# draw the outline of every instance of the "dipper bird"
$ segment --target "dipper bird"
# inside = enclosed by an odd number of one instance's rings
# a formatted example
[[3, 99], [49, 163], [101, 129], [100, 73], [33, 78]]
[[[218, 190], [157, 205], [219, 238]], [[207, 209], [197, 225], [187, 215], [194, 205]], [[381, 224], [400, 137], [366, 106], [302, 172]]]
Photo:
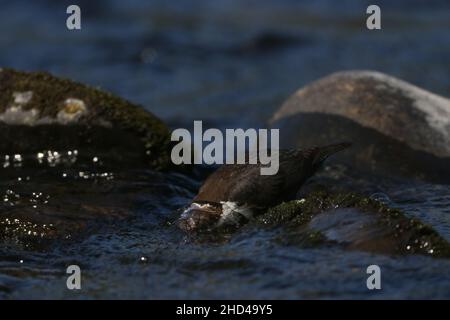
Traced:
[[218, 226], [233, 224], [238, 226], [241, 222], [250, 220], [254, 215], [283, 202], [294, 199], [301, 186], [320, 168], [322, 164], [329, 156], [350, 146], [350, 143], [341, 143], [321, 147], [317, 147], [305, 150], [279, 150], [279, 171], [274, 175], [260, 175], [261, 164], [245, 164], [223, 165], [206, 179], [190, 206], [183, 212], [178, 222], [178, 226], [185, 231], [198, 231], [211, 229]]

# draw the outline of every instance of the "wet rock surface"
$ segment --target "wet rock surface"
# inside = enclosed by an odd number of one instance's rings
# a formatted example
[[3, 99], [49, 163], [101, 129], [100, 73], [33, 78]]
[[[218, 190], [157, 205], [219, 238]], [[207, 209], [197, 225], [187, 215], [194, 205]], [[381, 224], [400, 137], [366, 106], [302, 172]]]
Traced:
[[352, 165], [362, 170], [426, 179], [441, 182], [448, 182], [450, 178], [449, 164], [450, 156], [450, 100], [434, 94], [400, 80], [381, 73], [369, 71], [350, 71], [336, 73], [312, 83], [299, 90], [284, 103], [279, 110], [275, 112], [270, 121], [272, 127], [280, 129], [280, 142], [283, 147], [307, 147], [311, 145], [348, 139], [355, 145], [350, 152], [340, 156]]
[[286, 236], [281, 238], [283, 243], [291, 245], [295, 244], [304, 246], [339, 245], [347, 249], [386, 254], [419, 254], [450, 259], [450, 244], [431, 227], [416, 219], [407, 217], [401, 210], [390, 208], [377, 200], [352, 192], [332, 192], [325, 190], [310, 192], [305, 198], [284, 203], [272, 208], [262, 216], [258, 217], [257, 222], [264, 226], [281, 226], [285, 227]]

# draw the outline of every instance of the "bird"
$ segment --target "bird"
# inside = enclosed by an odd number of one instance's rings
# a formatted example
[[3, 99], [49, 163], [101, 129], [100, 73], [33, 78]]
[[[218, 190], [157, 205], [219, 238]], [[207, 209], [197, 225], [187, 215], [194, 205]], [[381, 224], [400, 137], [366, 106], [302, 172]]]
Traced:
[[297, 149], [279, 150], [279, 171], [273, 175], [260, 175], [261, 163], [253, 164], [248, 163], [242, 164], [227, 164], [220, 167], [207, 178], [190, 204], [183, 212], [178, 220], [178, 226], [183, 230], [189, 232], [211, 230], [216, 227], [227, 225], [240, 225], [250, 220], [256, 215], [285, 201], [292, 200], [305, 182], [319, 169], [328, 157], [351, 146], [351, 143], [344, 142], [325, 146], [306, 149]]

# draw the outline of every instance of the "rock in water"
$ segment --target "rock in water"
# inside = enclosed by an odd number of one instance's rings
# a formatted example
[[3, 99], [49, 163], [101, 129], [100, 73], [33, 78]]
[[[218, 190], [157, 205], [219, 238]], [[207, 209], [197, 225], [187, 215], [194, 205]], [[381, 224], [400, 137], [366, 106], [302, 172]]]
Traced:
[[285, 244], [315, 247], [322, 245], [335, 245], [346, 249], [393, 255], [420, 254], [440, 258], [450, 258], [450, 243], [431, 227], [414, 218], [410, 218], [400, 210], [391, 208], [375, 200], [356, 193], [346, 192], [333, 192], [323, 189], [311, 192], [304, 199], [285, 202], [268, 210], [265, 214], [258, 217], [257, 222], [267, 227], [276, 227], [283, 224], [284, 229], [279, 240]]
[[[128, 218], [136, 213], [133, 209], [139, 191], [129, 186], [140, 183], [140, 190], [153, 188], [150, 195], [146, 191], [146, 197], [166, 197], [171, 195], [162, 188], [153, 187], [162, 185], [165, 175], [149, 169], [164, 169], [170, 167], [170, 136], [168, 128], [156, 117], [142, 108], [109, 93], [68, 80], [57, 78], [46, 73], [28, 73], [6, 69], [0, 70], [0, 198], [0, 240], [3, 246], [38, 248], [53, 243], [55, 239], [70, 239], [87, 230], [91, 231], [102, 224]], [[139, 179], [140, 171], [145, 172], [144, 178]]]
[[167, 168], [170, 164], [170, 141], [169, 130], [162, 121], [142, 108], [109, 93], [68, 80], [57, 78], [44, 72], [30, 73], [17, 71], [10, 69], [0, 69], [0, 133], [2, 140], [0, 147], [0, 154], [36, 153], [45, 150], [58, 150], [70, 148], [80, 150], [85, 154], [96, 154], [109, 157], [115, 161], [144, 161], [154, 168]]
[[304, 87], [291, 96], [271, 118], [270, 123], [273, 128], [280, 128], [280, 138], [281, 146], [286, 148], [305, 147], [338, 141], [352, 141], [355, 145], [350, 151], [337, 157], [345, 159], [360, 169], [419, 178], [442, 182], [450, 182], [450, 106], [450, 100], [432, 93], [390, 76], [378, 72], [366, 71], [347, 71], [333, 74]]

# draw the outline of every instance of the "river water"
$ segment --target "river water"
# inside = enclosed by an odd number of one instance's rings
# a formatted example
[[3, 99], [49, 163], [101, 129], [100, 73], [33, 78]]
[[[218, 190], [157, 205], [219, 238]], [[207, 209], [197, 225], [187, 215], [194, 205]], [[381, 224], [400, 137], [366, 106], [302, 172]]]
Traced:
[[[43, 70], [99, 87], [143, 105], [173, 127], [192, 127], [194, 120], [202, 120], [211, 126], [222, 128], [261, 127], [280, 103], [299, 87], [335, 71], [347, 69], [373, 69], [394, 75], [434, 92], [450, 97], [450, 5], [444, 1], [377, 1], [382, 9], [382, 31], [365, 30], [365, 1], [270, 1], [230, 0], [169, 2], [161, 1], [115, 1], [78, 1], [82, 11], [82, 30], [70, 32], [65, 28], [65, 3], [51, 1], [2, 3], [0, 14], [0, 66], [28, 70]], [[281, 229], [266, 230], [249, 225], [222, 242], [197, 242], [172, 225], [182, 207], [188, 205], [209, 170], [201, 171], [190, 177], [177, 173], [163, 174], [144, 168], [119, 168], [103, 163], [81, 160], [38, 163], [34, 156], [24, 154], [21, 161], [0, 169], [0, 216], [34, 214], [44, 222], [48, 215], [59, 215], [68, 222], [65, 239], [31, 248], [17, 243], [14, 239], [4, 240], [0, 252], [0, 298], [287, 298], [450, 298], [450, 261], [420, 256], [396, 257], [343, 250], [336, 247], [302, 248], [277, 242]], [[353, 187], [430, 224], [450, 242], [450, 186], [381, 177], [374, 182], [367, 177], [347, 178]], [[82, 291], [67, 291], [65, 267], [77, 263], [82, 269]], [[368, 291], [366, 285], [366, 267], [372, 263], [382, 267], [382, 291]], [[328, 181], [336, 168], [331, 165], [310, 183]], [[77, 234], [76, 226], [81, 221], [86, 230]], [[68, 145], [66, 150], [56, 150], [62, 156], [73, 150]], [[83, 155], [88, 160], [99, 155]]]

